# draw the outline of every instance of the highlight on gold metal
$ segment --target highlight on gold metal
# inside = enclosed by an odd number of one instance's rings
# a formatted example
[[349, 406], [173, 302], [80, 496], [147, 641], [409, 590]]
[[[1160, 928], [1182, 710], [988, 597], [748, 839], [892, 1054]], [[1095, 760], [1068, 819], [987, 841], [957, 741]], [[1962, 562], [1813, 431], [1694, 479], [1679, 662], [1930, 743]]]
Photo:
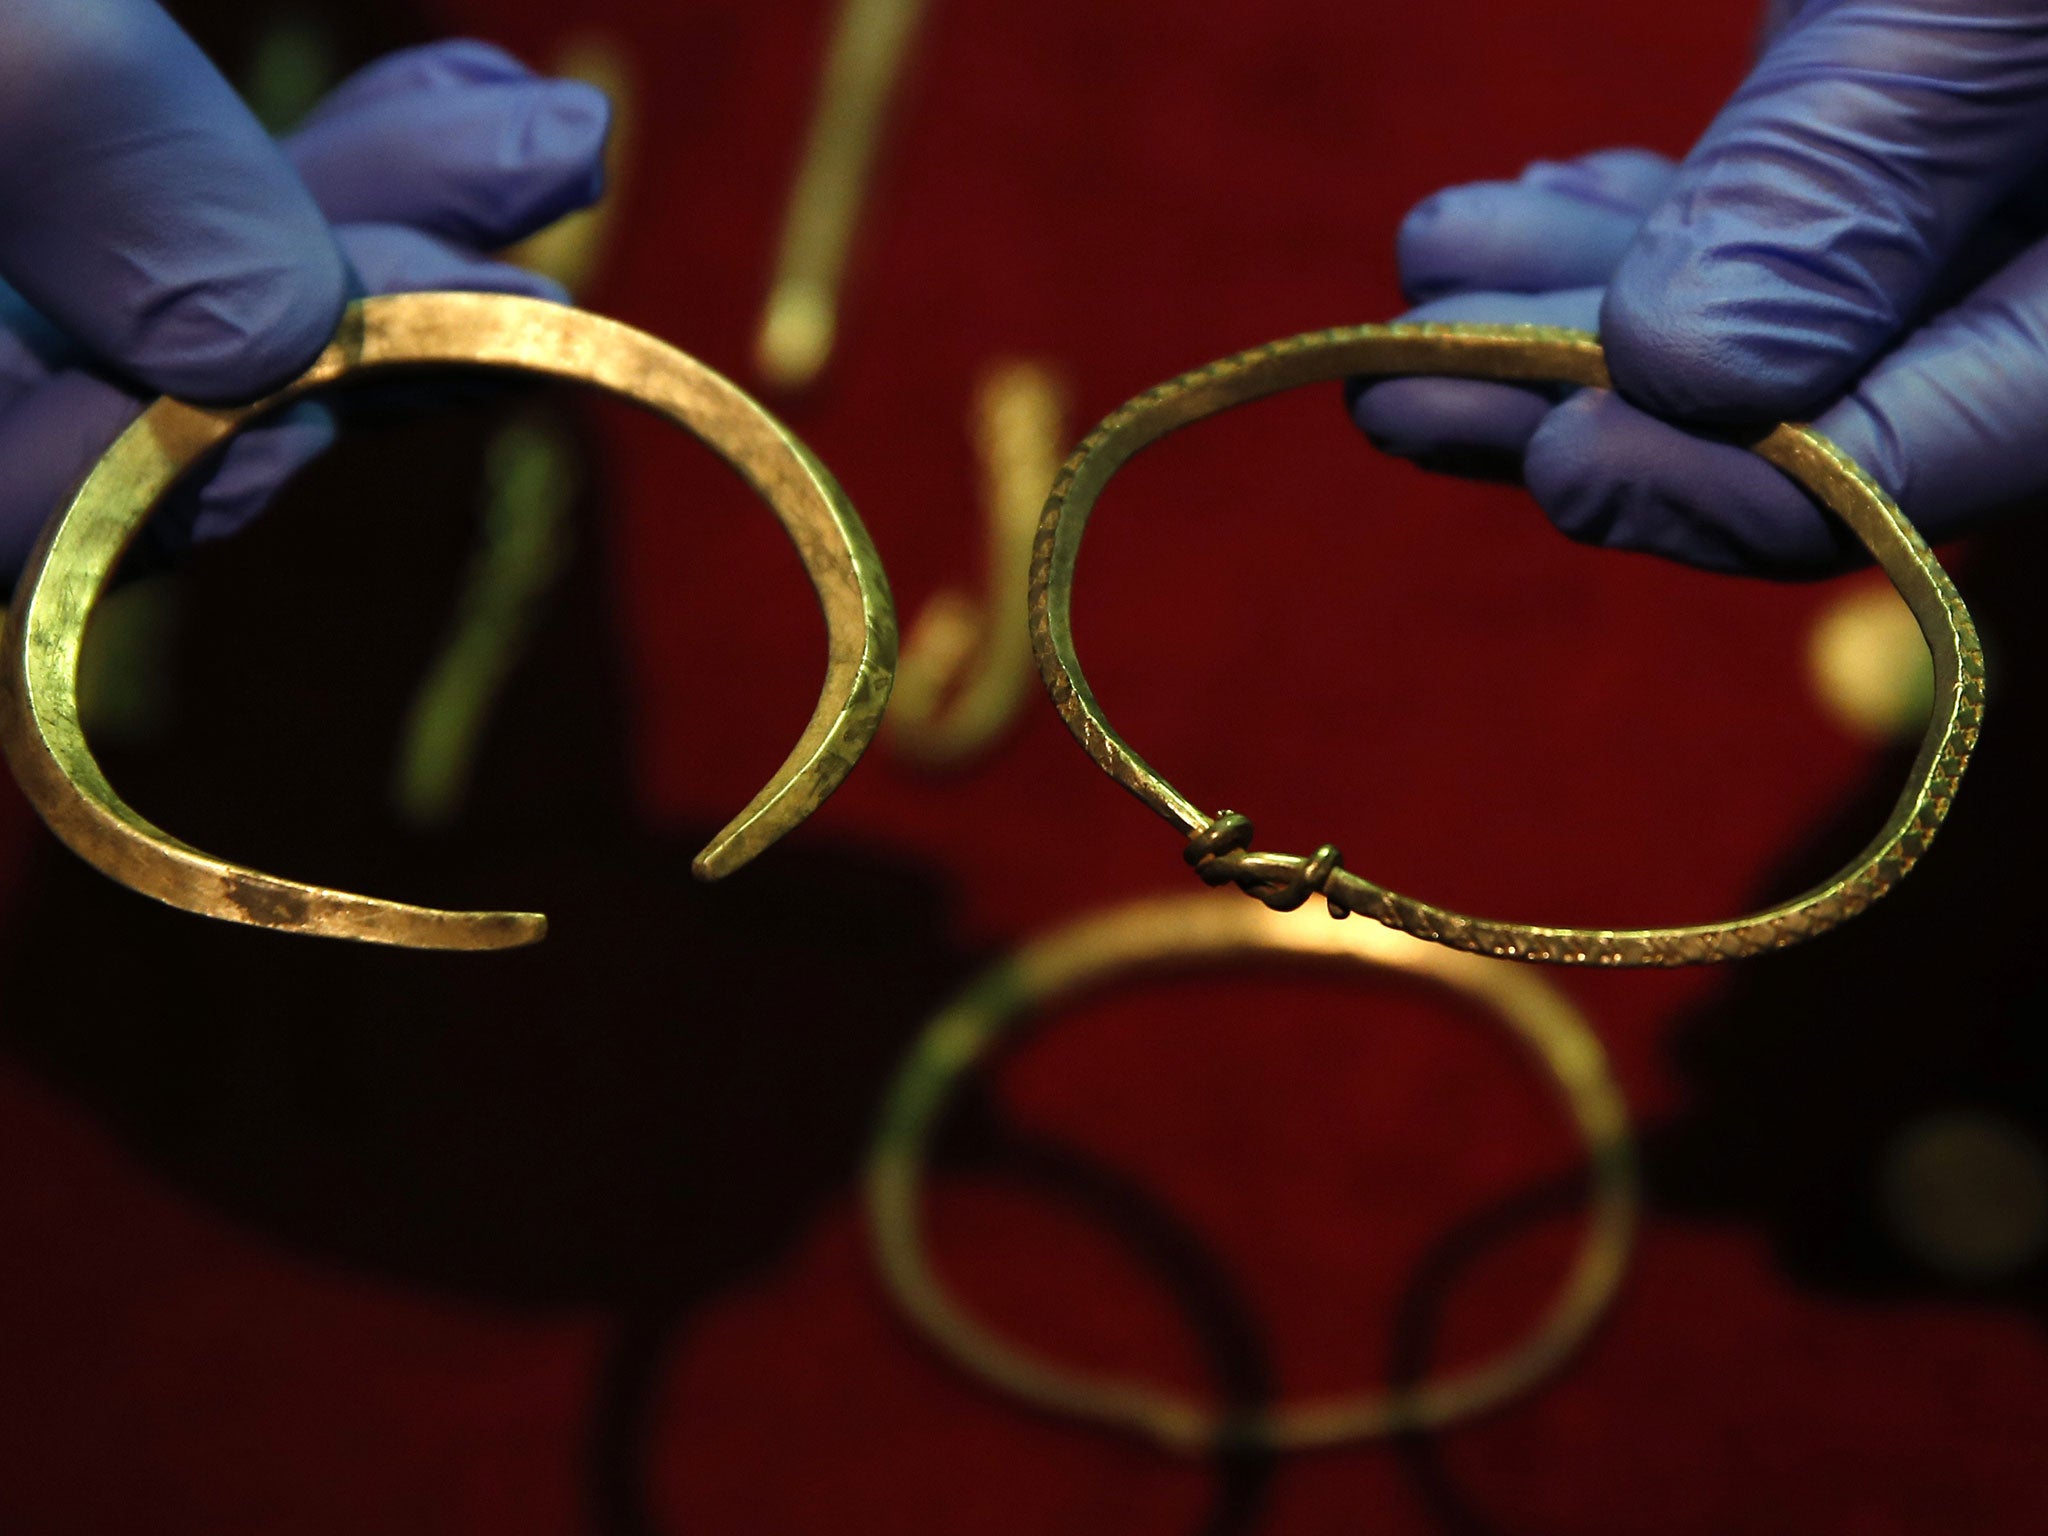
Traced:
[[834, 344], [847, 259], [895, 89], [927, 0], [844, 0], [827, 54], [818, 103], [785, 216], [773, 279], [755, 347], [755, 364], [765, 384], [786, 392], [808, 386], [824, 368]]
[[213, 409], [160, 399], [117, 440], [45, 531], [21, 578], [4, 635], [5, 666], [0, 671], [0, 743], [25, 791], [51, 829], [87, 861], [134, 890], [201, 915], [293, 932], [418, 948], [480, 950], [526, 945], [545, 935], [545, 918], [531, 913], [450, 911], [406, 905], [292, 881], [235, 865], [180, 842], [125, 804], [106, 779], [80, 731], [76, 690], [81, 639], [122, 555], [157, 503], [184, 473], [246, 426], [278, 405], [348, 378], [422, 366], [501, 370], [584, 383], [623, 397], [690, 431], [732, 466], [774, 511], [795, 545], [824, 611], [828, 647], [827, 676], [811, 721], [771, 781], [695, 860], [697, 877], [712, 881], [735, 871], [805, 819], [842, 781], [878, 728], [892, 682], [897, 636], [887, 584], [876, 552], [849, 502], [823, 465], [769, 413], [722, 376], [652, 336], [587, 312], [511, 295], [433, 293], [371, 298], [351, 306], [336, 339], [302, 377], [269, 399], [244, 407]]
[[928, 768], [957, 768], [986, 750], [1011, 725], [1029, 696], [1033, 667], [1024, 618], [1024, 588], [1044, 492], [1058, 467], [1064, 442], [1067, 391], [1052, 369], [1029, 361], [1000, 363], [983, 376], [975, 392], [974, 429], [981, 464], [987, 527], [985, 589], [979, 594], [951, 586], [935, 593], [906, 632], [889, 723], [890, 744], [901, 757]]
[[[870, 1241], [884, 1284], [908, 1320], [961, 1368], [1039, 1409], [1139, 1435], [1175, 1452], [1198, 1455], [1224, 1446], [1305, 1449], [1443, 1425], [1505, 1403], [1557, 1369], [1582, 1344], [1616, 1293], [1627, 1267], [1641, 1199], [1626, 1106], [1596, 1034], [1560, 990], [1540, 974], [1430, 945], [1381, 927], [1298, 924], [1263, 908], [1183, 896], [1139, 902], [1082, 919], [1032, 943], [973, 983], [929, 1025], [892, 1083], [864, 1175]], [[934, 1127], [960, 1080], [1044, 1012], [1113, 979], [1263, 959], [1396, 972], [1447, 989], [1497, 1016], [1556, 1087], [1589, 1153], [1589, 1192], [1585, 1231], [1576, 1259], [1536, 1331], [1522, 1344], [1494, 1358], [1409, 1387], [1254, 1410], [1231, 1410], [1140, 1381], [1058, 1363], [1000, 1337], [969, 1313], [941, 1281], [928, 1258], [921, 1215], [924, 1172]]]
[[1800, 942], [1853, 917], [1888, 892], [1922, 855], [1945, 816], [1977, 737], [1984, 701], [1984, 659], [1970, 616], [1947, 574], [1903, 514], [1864, 472], [1810, 426], [1782, 423], [1747, 444], [1846, 524], [1905, 599], [1933, 660], [1933, 708], [1907, 784], [1883, 828], [1846, 869], [1814, 888], [1759, 913], [1716, 923], [1621, 930], [1554, 926], [1472, 917], [1388, 890], [1345, 868], [1336, 847], [1326, 844], [1309, 857], [1251, 851], [1251, 821], [1233, 812], [1206, 813], [1147, 764], [1110, 726], [1078, 663], [1071, 627], [1071, 597], [1081, 538], [1096, 500], [1115, 471], [1136, 453], [1176, 429], [1240, 404], [1298, 386], [1358, 375], [1430, 375], [1606, 387], [1609, 381], [1598, 340], [1585, 332], [1534, 326], [1397, 324], [1348, 327], [1289, 337], [1198, 368], [1136, 397], [1105, 419], [1063, 465], [1043, 510], [1032, 561], [1028, 603], [1032, 645], [1053, 702], [1082, 746], [1103, 770], [1185, 835], [1187, 860], [1210, 885], [1232, 883], [1277, 909], [1293, 909], [1320, 892], [1334, 917], [1357, 912], [1426, 940], [1492, 956], [1556, 964], [1621, 967], [1690, 965], [1738, 958]]

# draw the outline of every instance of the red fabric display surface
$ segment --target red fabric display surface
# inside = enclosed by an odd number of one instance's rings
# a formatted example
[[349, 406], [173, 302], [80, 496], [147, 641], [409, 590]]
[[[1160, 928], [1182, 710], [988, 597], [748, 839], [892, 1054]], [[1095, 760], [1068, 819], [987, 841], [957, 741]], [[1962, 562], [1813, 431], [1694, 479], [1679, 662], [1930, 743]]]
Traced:
[[[1855, 1536], [2041, 1530], [2048, 1355], [2033, 1295], [1849, 1282], [1771, 1222], [1653, 1171], [1648, 1229], [1611, 1321], [1551, 1385], [1429, 1441], [1216, 1467], [1033, 1415], [955, 1373], [895, 1318], [868, 1267], [855, 1176], [868, 1115], [921, 1019], [984, 961], [1086, 910], [1194, 885], [1170, 832], [1096, 773], [1040, 698], [985, 762], [945, 777], [916, 773], [879, 745], [811, 824], [724, 889], [683, 891], [688, 838], [743, 803], [796, 733], [815, 690], [821, 631], [788, 549], [693, 442], [609, 408], [589, 412], [584, 580], [617, 639], [608, 831], [549, 795], [545, 717], [486, 761], [505, 808], [454, 876], [481, 899], [557, 912], [556, 954], [600, 957], [572, 984], [535, 957], [270, 957], [289, 942], [164, 916], [165, 955], [222, 945], [161, 982], [200, 1025], [152, 1036], [156, 963], [124, 949], [106, 967], [150, 966], [122, 1020], [36, 1026], [0, 1071], [1, 1531], [543, 1536], [590, 1531], [1022, 1536], [1227, 1530]], [[1075, 606], [1091, 677], [1121, 728], [1191, 796], [1253, 816], [1263, 845], [1305, 852], [1328, 839], [1374, 879], [1467, 909], [1572, 922], [1684, 922], [1750, 905], [1886, 767], [1823, 713], [1807, 676], [1808, 635], [1841, 590], [1721, 580], [1569, 544], [1514, 489], [1435, 478], [1377, 457], [1324, 388], [1206, 422], [1131, 466], [1098, 511]], [[1732, 5], [980, 0], [932, 7], [859, 236], [834, 364], [805, 398], [773, 402], [842, 480], [879, 544], [904, 618], [981, 570], [982, 511], [968, 413], [976, 378], [1000, 358], [1043, 359], [1073, 390], [1072, 436], [1127, 396], [1196, 363], [1281, 334], [1397, 314], [1392, 237], [1404, 210], [1434, 188], [1616, 143], [1680, 151], [1741, 74], [1753, 18]], [[1539, 1083], [1488, 1028], [1419, 995], [1290, 976], [1147, 983], [1067, 1012], [1007, 1062], [977, 1113], [1165, 1210], [1230, 1283], [1237, 1326], [1278, 1391], [1314, 1395], [1383, 1380], [1417, 1270], [1461, 1222], [1571, 1171], [1579, 1154]], [[748, 380], [752, 336], [832, 14], [823, 5], [447, 0], [406, 26], [490, 37], [540, 65], [593, 34], [631, 61], [633, 134], [614, 242], [588, 302]], [[1036, 1177], [969, 1165], [940, 1175], [930, 1228], [945, 1272], [1004, 1328], [1059, 1356], [1215, 1389], [1198, 1318], [1044, 1156]], [[1557, 977], [1605, 1039], [1646, 1135], [1687, 1122], [1713, 1061], [1736, 1060], [1763, 1105], [1710, 1123], [1849, 1115], [1864, 1078], [1673, 1046], [1751, 985], [1724, 972]], [[1570, 1248], [1569, 1211], [1521, 1224], [1456, 1269], [1431, 1361], [1469, 1359], [1526, 1328]], [[0, 830], [7, 922], [32, 934], [52, 881], [111, 912], [10, 799]], [[318, 471], [307, 498], [371, 507], [395, 449], [373, 442]], [[311, 580], [266, 527], [210, 560], [250, 591]], [[1831, 1178], [1698, 1133], [1674, 1167], [1763, 1166], [1761, 1188]], [[167, 1037], [150, 1083], [115, 1094], [92, 1058]], [[285, 1074], [251, 1065], [315, 1027], [332, 1051]], [[235, 793], [300, 812], [255, 759]], [[1853, 1059], [1853, 1021], [1814, 1009], [1813, 1036]], [[374, 732], [343, 698], [318, 720], [333, 740]], [[359, 996], [363, 1037], [306, 1017]], [[677, 916], [629, 924], [632, 903], [674, 887]], [[362, 573], [321, 577], [339, 614]], [[0, 1013], [29, 1002], [0, 967]]]

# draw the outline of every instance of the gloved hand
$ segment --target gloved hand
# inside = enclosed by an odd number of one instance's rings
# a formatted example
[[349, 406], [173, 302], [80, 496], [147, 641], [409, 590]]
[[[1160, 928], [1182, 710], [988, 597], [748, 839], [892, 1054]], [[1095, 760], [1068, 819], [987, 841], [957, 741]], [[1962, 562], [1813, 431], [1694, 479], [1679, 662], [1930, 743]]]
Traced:
[[1468, 471], [1519, 459], [1528, 487], [1557, 525], [1574, 538], [1720, 570], [1791, 576], [1826, 573], [1864, 558], [1848, 535], [1777, 472], [1738, 447], [1682, 433], [1678, 428], [1811, 419], [1886, 488], [1930, 541], [1949, 538], [2048, 490], [2048, 135], [2048, 0], [1813, 0], [1774, 7], [1768, 44], [1754, 71], [1680, 166], [1635, 150], [1531, 167], [1518, 181], [1454, 187], [1421, 203], [1399, 232], [1399, 261], [1416, 319], [1524, 321], [1599, 329], [1617, 389], [1556, 393], [1433, 378], [1358, 384], [1351, 395], [1355, 420], [1377, 444], [1433, 466]]
[[[449, 42], [392, 55], [347, 80], [282, 145], [271, 139], [194, 45], [152, 0], [14, 0], [0, 9], [0, 425], [0, 587], [19, 569], [43, 522], [148, 398], [163, 392], [212, 403], [252, 399], [294, 378], [328, 342], [352, 295], [455, 287], [563, 298], [555, 284], [485, 257], [600, 195], [608, 103], [585, 85], [539, 79], [509, 56], [478, 42]], [[158, 517], [149, 533], [160, 548], [238, 528], [335, 434], [329, 410], [311, 402], [236, 440], [208, 480]]]

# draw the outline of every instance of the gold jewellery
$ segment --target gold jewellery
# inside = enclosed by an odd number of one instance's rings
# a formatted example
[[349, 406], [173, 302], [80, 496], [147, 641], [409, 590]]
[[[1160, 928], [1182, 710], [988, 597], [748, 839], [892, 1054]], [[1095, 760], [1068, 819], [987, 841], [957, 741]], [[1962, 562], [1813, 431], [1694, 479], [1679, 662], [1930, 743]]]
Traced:
[[187, 469], [278, 405], [346, 379], [420, 365], [501, 370], [585, 383], [637, 403], [693, 433], [730, 464], [771, 507], [795, 545], [824, 611], [828, 669], [818, 704], [800, 740], [765, 788], [695, 859], [697, 877], [716, 881], [744, 865], [809, 816], [843, 780], [876, 732], [891, 688], [897, 652], [896, 622], [883, 568], [862, 524], [832, 476], [788, 430], [728, 380], [687, 355], [635, 329], [574, 308], [505, 295], [430, 293], [371, 298], [350, 306], [337, 337], [305, 374], [270, 398], [245, 407], [211, 409], [160, 399], [121, 436], [46, 529], [22, 576], [6, 626], [0, 683], [0, 744], [24, 790], [50, 828], [80, 856], [128, 887], [197, 914], [286, 931], [417, 948], [486, 951], [531, 943], [545, 936], [546, 918], [531, 913], [450, 911], [406, 905], [295, 882], [225, 862], [175, 839], [125, 804], [107, 781], [81, 732], [76, 689], [82, 636], [119, 560], [160, 499]]
[[[1507, 1401], [1555, 1369], [1582, 1343], [1612, 1298], [1627, 1266], [1640, 1197], [1625, 1105], [1597, 1038], [1563, 993], [1536, 973], [1428, 945], [1380, 927], [1300, 924], [1262, 908], [1185, 896], [1137, 903], [1081, 920], [1031, 944], [972, 984], [927, 1027], [891, 1086], [864, 1177], [871, 1242], [885, 1286], [906, 1316], [959, 1366], [1040, 1409], [1136, 1434], [1176, 1452], [1195, 1455], [1223, 1445], [1303, 1449], [1446, 1424]], [[1233, 1413], [1149, 1384], [1058, 1364], [1003, 1340], [968, 1313], [943, 1285], [926, 1256], [921, 1217], [923, 1171], [934, 1126], [955, 1086], [1027, 1020], [1116, 976], [1271, 958], [1400, 973], [1449, 989], [1496, 1014], [1556, 1085], [1590, 1156], [1588, 1226], [1577, 1258], [1536, 1334], [1508, 1354], [1406, 1389]]]
[[1211, 886], [1233, 883], [1277, 910], [1293, 910], [1320, 893], [1335, 918], [1354, 911], [1433, 943], [1496, 957], [1561, 964], [1619, 967], [1687, 965], [1738, 958], [1800, 942], [1855, 916], [1889, 891], [1925, 851], [1946, 814], [1979, 730], [1984, 694], [1983, 657], [1969, 614], [1946, 573], [1900, 510], [1864, 472], [1810, 426], [1781, 424], [1747, 444], [1845, 523], [1903, 595], [1933, 656], [1934, 702], [1923, 743], [1889, 821], [1848, 868], [1799, 896], [1751, 916], [1701, 925], [1620, 930], [1541, 926], [1466, 916], [1386, 889], [1343, 867], [1339, 852], [1327, 843], [1307, 858], [1251, 850], [1252, 823], [1234, 812], [1205, 814], [1145, 762], [1112, 728], [1088, 685], [1074, 649], [1070, 607], [1076, 561], [1089, 514], [1110, 477], [1133, 455], [1173, 430], [1240, 404], [1304, 384], [1360, 375], [1426, 375], [1608, 387], [1600, 344], [1591, 334], [1547, 327], [1396, 324], [1348, 327], [1300, 335], [1243, 352], [1182, 375], [1129, 401], [1095, 428], [1063, 466], [1041, 516], [1030, 575], [1029, 612], [1033, 648], [1051, 698], [1078, 741], [1104, 771], [1187, 836], [1186, 859]]

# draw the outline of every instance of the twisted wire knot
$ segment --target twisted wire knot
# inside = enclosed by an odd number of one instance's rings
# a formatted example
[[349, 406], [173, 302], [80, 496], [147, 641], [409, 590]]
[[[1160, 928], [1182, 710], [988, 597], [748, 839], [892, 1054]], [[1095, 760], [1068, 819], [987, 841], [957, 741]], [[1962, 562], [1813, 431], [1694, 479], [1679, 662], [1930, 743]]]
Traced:
[[1335, 846], [1324, 843], [1308, 858], [1251, 852], [1254, 831], [1251, 819], [1233, 811], [1222, 811], [1207, 826], [1190, 835], [1182, 856], [1204, 882], [1212, 887], [1233, 883], [1277, 912], [1295, 911], [1313, 894], [1323, 894], [1331, 917], [1340, 919], [1349, 916], [1349, 908], [1327, 890], [1330, 881], [1342, 866], [1342, 856]]

